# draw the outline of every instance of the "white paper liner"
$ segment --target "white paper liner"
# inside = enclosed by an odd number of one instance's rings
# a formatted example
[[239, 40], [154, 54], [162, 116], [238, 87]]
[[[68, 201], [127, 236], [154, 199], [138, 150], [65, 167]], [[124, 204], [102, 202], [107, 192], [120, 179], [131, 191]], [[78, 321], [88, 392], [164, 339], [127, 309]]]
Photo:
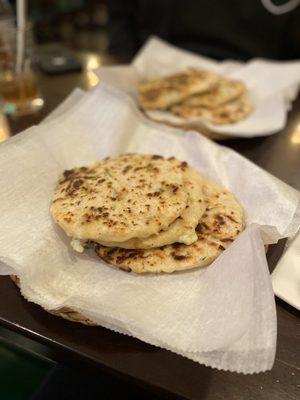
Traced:
[[300, 271], [299, 267], [300, 251], [300, 232], [290, 239], [286, 245], [284, 254], [280, 260], [278, 264], [272, 273], [272, 282], [274, 293], [280, 298], [300, 311]]

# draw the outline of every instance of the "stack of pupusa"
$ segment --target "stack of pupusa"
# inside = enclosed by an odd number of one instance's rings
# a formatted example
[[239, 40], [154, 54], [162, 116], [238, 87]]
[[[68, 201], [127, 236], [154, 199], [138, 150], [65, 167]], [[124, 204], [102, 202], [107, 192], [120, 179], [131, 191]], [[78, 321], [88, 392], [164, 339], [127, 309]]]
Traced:
[[241, 206], [230, 192], [205, 178], [186, 163], [171, 157], [167, 159], [157, 155], [126, 154], [115, 158], [108, 158], [98, 163], [88, 166], [65, 171], [59, 181], [52, 201], [51, 212], [54, 219], [72, 240], [71, 244], [78, 251], [83, 251], [86, 243], [93, 243], [98, 256], [106, 262], [124, 270], [138, 273], [151, 272], [171, 272], [205, 266], [211, 263], [221, 252], [227, 248], [244, 228], [244, 214]]
[[201, 121], [205, 121], [216, 125], [231, 124], [244, 119], [253, 111], [253, 105], [245, 84], [240, 81], [224, 78], [213, 72], [205, 70], [188, 69], [189, 70], [162, 78], [141, 83], [138, 88], [139, 94], [140, 104], [144, 111], [151, 116], [149, 111], [158, 110], [168, 112], [190, 122]]

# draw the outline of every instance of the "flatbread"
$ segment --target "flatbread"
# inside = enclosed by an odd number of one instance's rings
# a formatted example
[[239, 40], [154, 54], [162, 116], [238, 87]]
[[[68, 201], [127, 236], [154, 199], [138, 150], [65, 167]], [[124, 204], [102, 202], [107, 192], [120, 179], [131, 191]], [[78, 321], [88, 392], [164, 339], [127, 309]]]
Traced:
[[98, 256], [106, 262], [124, 270], [129, 272], [132, 271], [136, 273], [157, 273], [162, 272], [171, 273], [177, 271], [187, 270], [197, 267], [204, 267], [210, 264], [231, 244], [244, 228], [244, 215], [243, 210], [234, 196], [228, 191], [209, 181], [207, 181], [203, 187], [207, 206], [206, 210], [196, 229], [198, 236], [198, 240], [189, 246], [178, 243], [155, 249], [141, 250], [131, 250], [116, 248], [108, 248], [97, 244], [95, 249]]
[[249, 95], [245, 93], [238, 98], [237, 99], [215, 108], [211, 109], [204, 107], [194, 107], [183, 104], [179, 104], [172, 107], [170, 110], [172, 113], [184, 119], [191, 121], [206, 121], [216, 125], [223, 125], [235, 123], [246, 118], [253, 110], [253, 104]]
[[197, 94], [186, 99], [183, 104], [188, 106], [197, 107], [199, 106], [209, 108], [215, 108], [220, 106], [228, 102], [236, 99], [244, 93], [246, 92], [246, 87], [243, 82], [235, 80], [225, 79], [227, 78], [221, 78], [217, 86], [214, 90], [201, 94]]
[[166, 109], [173, 105], [182, 101], [193, 94], [200, 93], [213, 89], [217, 84], [219, 80], [219, 76], [212, 71], [191, 69], [184, 72], [165, 77], [163, 78], [141, 83], [138, 87], [140, 103], [143, 109]]
[[187, 162], [181, 162], [173, 158], [167, 160], [160, 156], [130, 154], [111, 159], [107, 159], [87, 167], [76, 168], [65, 172], [60, 179], [55, 192], [51, 207], [52, 216], [68, 236], [78, 239], [100, 241], [124, 241], [136, 237], [147, 237], [169, 227], [183, 212], [187, 205], [188, 195], [183, 183], [183, 173], [188, 166]]
[[124, 242], [100, 242], [103, 246], [114, 247], [118, 247], [130, 249], [143, 249], [159, 247], [176, 242], [191, 244], [197, 240], [197, 235], [195, 229], [204, 212], [206, 207], [204, 200], [202, 187], [204, 182], [202, 177], [193, 169], [189, 166], [184, 173], [184, 184], [189, 196], [186, 209], [183, 211], [182, 215], [171, 224], [166, 231], [161, 231], [157, 234], [146, 238], [134, 238]]

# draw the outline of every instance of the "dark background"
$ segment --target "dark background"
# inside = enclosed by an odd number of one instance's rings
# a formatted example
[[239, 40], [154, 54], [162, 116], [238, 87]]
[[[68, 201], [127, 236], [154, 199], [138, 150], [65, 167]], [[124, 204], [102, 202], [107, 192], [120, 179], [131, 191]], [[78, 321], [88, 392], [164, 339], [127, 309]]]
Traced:
[[[263, 4], [263, 0], [115, 0], [27, 0], [30, 18], [34, 25], [35, 36], [38, 43], [53, 42], [62, 42], [73, 49], [103, 53], [108, 52], [114, 55], [127, 58], [132, 57], [151, 33], [157, 35], [176, 45], [219, 59], [230, 58], [246, 60], [253, 57], [264, 57], [274, 59], [292, 59], [300, 57], [300, 6], [287, 13], [280, 15], [273, 15]], [[289, 0], [272, 0], [273, 4], [279, 6], [289, 3]]]

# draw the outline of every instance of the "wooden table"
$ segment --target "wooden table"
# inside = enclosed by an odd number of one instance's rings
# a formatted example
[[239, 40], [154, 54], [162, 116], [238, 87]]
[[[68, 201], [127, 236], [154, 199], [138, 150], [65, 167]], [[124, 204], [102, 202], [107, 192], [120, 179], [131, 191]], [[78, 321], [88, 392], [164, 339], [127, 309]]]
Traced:
[[[92, 366], [125, 379], [143, 387], [157, 396], [186, 398], [188, 399], [223, 400], [269, 400], [300, 399], [300, 333], [299, 312], [277, 299], [278, 339], [276, 359], [273, 369], [269, 372], [247, 376], [207, 368], [168, 351], [151, 346], [133, 338], [117, 334], [100, 327], [87, 327], [72, 323], [46, 313], [40, 307], [22, 299], [18, 290], [8, 277], [0, 277], [0, 324], [20, 334], [47, 345], [51, 349], [54, 358], [76, 365]], [[273, 136], [262, 138], [225, 141], [221, 144], [231, 147], [295, 188], [300, 189], [300, 97], [295, 103], [284, 130]], [[44, 109], [37, 115], [11, 121], [12, 132], [17, 133], [31, 125], [37, 123], [53, 109], [77, 86], [87, 89], [91, 87], [94, 82], [89, 71], [85, 70], [81, 73], [52, 77], [40, 75], [40, 84], [46, 103]], [[268, 255], [270, 269], [273, 269], [280, 255], [281, 246], [272, 247]], [[84, 65], [95, 64], [96, 55], [80, 55]], [[99, 63], [104, 61], [98, 58]]]

